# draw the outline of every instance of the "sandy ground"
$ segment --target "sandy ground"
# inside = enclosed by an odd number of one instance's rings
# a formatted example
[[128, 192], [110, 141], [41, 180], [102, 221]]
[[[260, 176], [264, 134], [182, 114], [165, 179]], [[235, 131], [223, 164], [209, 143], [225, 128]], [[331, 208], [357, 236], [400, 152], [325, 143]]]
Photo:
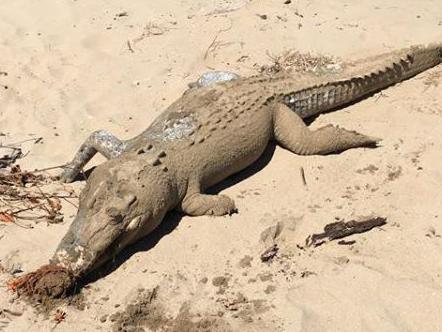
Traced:
[[[119, 314], [110, 317], [158, 286], [153, 305], [157, 315], [144, 324], [153, 330], [174, 324], [176, 330], [207, 331], [442, 331], [442, 195], [440, 189], [442, 152], [442, 70], [440, 66], [339, 112], [320, 116], [312, 127], [331, 123], [383, 138], [381, 147], [374, 149], [357, 149], [330, 156], [298, 157], [277, 146], [265, 168], [222, 190], [235, 199], [240, 213], [231, 217], [212, 218], [206, 217], [174, 219], [153, 238], [141, 244], [112, 272], [84, 288], [84, 310], [65, 305], [66, 319], [58, 325], [13, 296], [5, 287], [0, 287], [0, 331], [111, 331]], [[442, 41], [442, 7], [439, 0], [384, 0], [362, 1], [337, 0], [261, 1], [252, 0], [88, 1], [15, 0], [0, 2], [0, 73], [0, 107], [0, 141], [4, 144], [34, 137], [44, 137], [39, 144], [25, 143], [21, 146], [30, 153], [19, 162], [25, 170], [53, 166], [69, 161], [80, 144], [93, 130], [104, 128], [125, 139], [140, 132], [200, 74], [211, 69], [230, 69], [243, 75], [256, 74], [256, 65], [271, 62], [267, 54], [278, 54], [289, 49], [335, 55], [345, 59], [355, 59], [415, 44]], [[0, 275], [2, 285], [11, 276], [6, 272], [16, 269], [30, 271], [47, 262], [75, 214], [75, 208], [63, 202], [64, 223], [52, 225], [42, 222], [27, 230], [12, 224], [0, 225], [0, 263], [7, 270]], [[339, 245], [334, 241], [315, 248], [303, 248], [307, 236], [321, 231], [325, 225], [339, 219], [348, 220], [371, 215], [387, 217], [387, 225], [348, 239], [357, 241], [352, 245]], [[276, 241], [280, 249], [272, 263], [261, 263], [260, 255], [266, 246], [260, 239], [261, 233], [278, 222], [284, 226]], [[302, 185], [299, 168], [304, 167], [307, 186]], [[78, 192], [85, 183], [79, 182], [71, 186]], [[16, 311], [22, 315], [13, 315], [3, 309]], [[91, 165], [104, 161], [97, 157]]]

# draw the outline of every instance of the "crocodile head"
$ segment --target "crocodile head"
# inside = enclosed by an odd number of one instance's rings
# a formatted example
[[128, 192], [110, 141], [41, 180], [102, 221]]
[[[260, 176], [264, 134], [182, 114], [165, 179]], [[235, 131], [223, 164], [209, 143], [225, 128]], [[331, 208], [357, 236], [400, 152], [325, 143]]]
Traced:
[[67, 233], [58, 246], [51, 262], [71, 269], [76, 275], [80, 277], [95, 269], [113, 257], [125, 247], [148, 234], [160, 224], [165, 214], [172, 207], [174, 200], [174, 193], [168, 173], [160, 166], [151, 166], [143, 160], [143, 156], [129, 155], [110, 160], [99, 166], [93, 171], [81, 193], [78, 212]]

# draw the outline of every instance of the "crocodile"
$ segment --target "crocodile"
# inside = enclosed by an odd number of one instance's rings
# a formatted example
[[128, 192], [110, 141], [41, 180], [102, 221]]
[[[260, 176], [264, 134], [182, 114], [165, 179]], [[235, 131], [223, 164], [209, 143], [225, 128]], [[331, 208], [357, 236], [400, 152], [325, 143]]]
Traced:
[[235, 74], [216, 73], [199, 80], [199, 84], [188, 90], [155, 119], [145, 131], [131, 139], [121, 140], [104, 130], [95, 131], [87, 139], [60, 176], [62, 182], [71, 182], [76, 179], [85, 165], [98, 152], [108, 159], [92, 171], [80, 196], [78, 213], [57, 248], [51, 262], [70, 269], [79, 277], [97, 268], [120, 252], [124, 248], [152, 232], [163, 220], [167, 212], [177, 209], [186, 215], [195, 216], [209, 215], [216, 216], [228, 215], [237, 212], [234, 200], [222, 194], [212, 195], [206, 193], [208, 188], [253, 164], [263, 153], [271, 141], [298, 155], [323, 155], [341, 152], [350, 148], [377, 147], [380, 139], [331, 125], [314, 130], [309, 129], [304, 120], [332, 110], [338, 109], [369, 96], [383, 89], [414, 76], [442, 62], [442, 43], [393, 51], [365, 61], [367, 65], [356, 74], [349, 71], [331, 75], [281, 73], [270, 76], [262, 74], [249, 77], [239, 77]]

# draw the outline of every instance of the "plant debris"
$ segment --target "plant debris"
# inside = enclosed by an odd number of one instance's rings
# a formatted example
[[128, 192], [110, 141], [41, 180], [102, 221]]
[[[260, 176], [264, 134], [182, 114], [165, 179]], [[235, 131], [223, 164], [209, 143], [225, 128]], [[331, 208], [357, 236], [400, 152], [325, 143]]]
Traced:
[[61, 309], [57, 309], [53, 317], [53, 321], [55, 321], [56, 325], [60, 324], [61, 322], [65, 320], [66, 316], [66, 312], [62, 311]]
[[17, 159], [22, 158], [24, 155], [21, 149], [22, 148], [10, 147], [0, 146], [0, 148], [10, 150], [8, 151], [11, 151], [6, 154], [0, 155], [0, 169], [3, 168], [7, 167], [15, 163]]
[[49, 193], [44, 192], [41, 187], [55, 180], [55, 178], [45, 174], [38, 170], [34, 171], [23, 171], [19, 165], [13, 165], [0, 170], [0, 223], [14, 223], [21, 227], [33, 228], [29, 226], [25, 226], [16, 222], [19, 220], [36, 220], [45, 219], [50, 223], [58, 223], [63, 221], [61, 199], [67, 200], [70, 198], [77, 198], [73, 191]]
[[382, 226], [386, 224], [386, 218], [380, 217], [376, 217], [361, 221], [352, 220], [348, 222], [344, 222], [342, 221], [329, 224], [324, 227], [324, 233], [310, 235], [306, 240], [306, 245], [316, 247], [321, 245], [326, 242], [346, 237], [355, 234], [363, 233], [369, 231], [374, 228]]
[[320, 55], [314, 55], [310, 53], [302, 53], [296, 50], [288, 50], [279, 55], [272, 55], [268, 53], [267, 54], [272, 63], [269, 65], [262, 65], [257, 68], [258, 72], [264, 74], [273, 75], [282, 72], [290, 72], [290, 71], [311, 73], [319, 75], [330, 73], [340, 73], [343, 69], [343, 65], [339, 59], [330, 56]]

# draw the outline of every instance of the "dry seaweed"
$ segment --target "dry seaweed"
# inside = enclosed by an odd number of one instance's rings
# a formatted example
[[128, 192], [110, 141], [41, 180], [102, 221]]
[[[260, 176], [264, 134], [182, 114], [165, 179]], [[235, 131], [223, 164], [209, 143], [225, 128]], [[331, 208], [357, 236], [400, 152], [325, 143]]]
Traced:
[[13, 165], [0, 170], [0, 222], [5, 223], [14, 223], [20, 226], [28, 228], [33, 228], [17, 222], [19, 220], [37, 220], [44, 219], [51, 223], [60, 223], [63, 219], [63, 215], [61, 212], [61, 199], [67, 200], [71, 198], [76, 198], [75, 194], [71, 191], [62, 193], [46, 193], [40, 188], [56, 179], [55, 178], [45, 174], [44, 170], [26, 171], [22, 170], [19, 165]]
[[257, 69], [259, 73], [273, 75], [282, 72], [294, 71], [297, 72], [306, 72], [319, 75], [330, 73], [340, 73], [343, 69], [343, 65], [339, 59], [330, 56], [320, 55], [316, 55], [309, 53], [302, 53], [296, 50], [288, 50], [279, 55], [275, 55], [267, 54], [271, 61], [271, 64], [259, 66]]

